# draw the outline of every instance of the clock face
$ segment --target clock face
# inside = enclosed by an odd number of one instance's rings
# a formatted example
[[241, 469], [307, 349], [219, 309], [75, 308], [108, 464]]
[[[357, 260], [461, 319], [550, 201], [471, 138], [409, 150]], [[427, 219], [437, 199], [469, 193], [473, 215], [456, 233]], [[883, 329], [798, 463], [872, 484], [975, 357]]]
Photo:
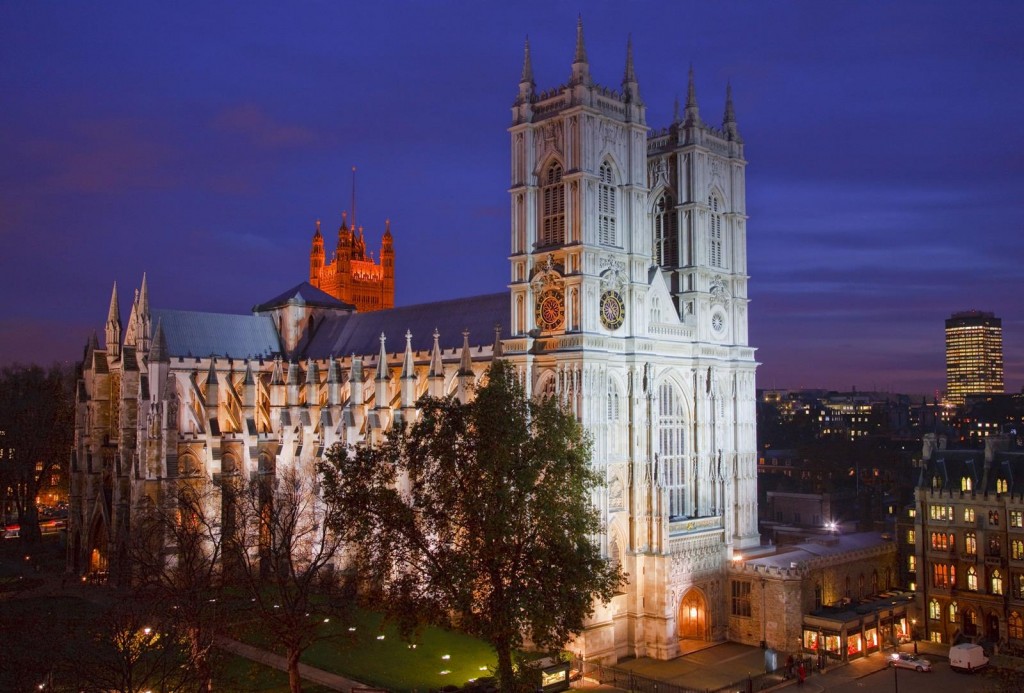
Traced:
[[600, 304], [600, 314], [602, 323], [608, 330], [617, 330], [623, 323], [625, 315], [625, 309], [623, 301], [618, 292], [614, 291], [607, 291], [602, 294]]
[[540, 296], [537, 303], [536, 316], [538, 325], [543, 329], [548, 330], [554, 330], [560, 328], [564, 322], [565, 312], [564, 298], [561, 292], [556, 289], [549, 289]]

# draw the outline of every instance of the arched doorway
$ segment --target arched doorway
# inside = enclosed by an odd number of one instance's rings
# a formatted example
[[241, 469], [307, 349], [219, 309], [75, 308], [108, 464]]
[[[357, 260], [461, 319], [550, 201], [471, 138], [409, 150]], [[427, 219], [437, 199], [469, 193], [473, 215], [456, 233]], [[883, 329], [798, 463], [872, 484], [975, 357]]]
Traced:
[[107, 534], [103, 517], [98, 515], [95, 519], [90, 533], [89, 540], [88, 572], [93, 573], [102, 573], [108, 571], [108, 557]]
[[986, 632], [985, 637], [989, 640], [997, 643], [1000, 639], [1000, 620], [998, 614], [990, 612], [986, 620]]
[[680, 605], [679, 618], [679, 638], [707, 640], [709, 631], [708, 624], [708, 611], [706, 598], [699, 588], [692, 588], [684, 594]]
[[965, 608], [962, 613], [962, 630], [964, 635], [969, 636], [974, 636], [978, 634], [978, 619], [977, 612], [972, 608]]

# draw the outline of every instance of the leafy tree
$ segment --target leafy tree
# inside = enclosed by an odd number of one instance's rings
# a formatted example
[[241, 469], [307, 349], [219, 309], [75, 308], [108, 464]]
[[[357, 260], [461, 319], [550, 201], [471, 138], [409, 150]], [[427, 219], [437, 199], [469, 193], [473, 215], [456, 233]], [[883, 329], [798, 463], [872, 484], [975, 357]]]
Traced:
[[335, 567], [342, 550], [342, 537], [331, 530], [331, 526], [343, 526], [332, 499], [319, 500], [317, 477], [313, 469], [289, 468], [278, 473], [261, 474], [251, 480], [229, 479], [224, 482], [225, 520], [224, 562], [226, 578], [232, 585], [241, 586], [258, 613], [261, 631], [268, 633], [285, 649], [291, 693], [301, 692], [299, 665], [301, 654], [313, 643], [325, 637], [324, 620], [347, 617], [349, 600], [342, 590]]
[[528, 637], [537, 648], [556, 648], [581, 631], [597, 599], [607, 602], [623, 579], [618, 568], [603, 560], [593, 538], [601, 527], [590, 497], [600, 480], [590, 467], [590, 441], [575, 418], [552, 399], [540, 402], [528, 400], [510, 365], [498, 360], [489, 368], [487, 381], [471, 403], [425, 397], [419, 402], [422, 417], [407, 429], [396, 427], [381, 446], [332, 447], [324, 463], [324, 498], [332, 498], [346, 524], [335, 526], [359, 549], [359, 573], [380, 596], [380, 605], [408, 636], [425, 623], [456, 626], [489, 642], [497, 652], [499, 681], [503, 691], [513, 690], [512, 654]]
[[4, 367], [0, 372], [0, 442], [0, 493], [3, 497], [3, 506], [13, 502], [18, 518], [22, 542], [33, 545], [41, 538], [36, 498], [54, 470], [66, 465], [70, 454], [72, 439], [73, 407], [70, 372], [56, 364], [47, 370], [37, 365]]

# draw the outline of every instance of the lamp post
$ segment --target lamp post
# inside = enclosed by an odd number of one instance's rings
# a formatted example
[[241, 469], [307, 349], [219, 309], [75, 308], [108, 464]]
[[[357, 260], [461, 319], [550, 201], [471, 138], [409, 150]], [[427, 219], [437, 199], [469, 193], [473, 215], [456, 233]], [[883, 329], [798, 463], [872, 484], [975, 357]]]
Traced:
[[898, 670], [900, 668], [891, 663], [891, 668], [893, 669], [894, 675], [894, 693], [898, 693]]

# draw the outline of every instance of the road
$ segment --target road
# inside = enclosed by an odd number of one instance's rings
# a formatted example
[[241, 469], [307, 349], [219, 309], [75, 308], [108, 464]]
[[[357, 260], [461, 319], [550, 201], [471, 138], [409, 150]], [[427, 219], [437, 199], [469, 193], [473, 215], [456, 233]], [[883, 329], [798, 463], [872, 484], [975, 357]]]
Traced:
[[[994, 693], [1000, 690], [998, 683], [993, 676], [959, 674], [952, 671], [947, 661], [932, 658], [933, 671], [927, 674], [905, 669], [880, 668], [883, 660], [879, 657], [873, 666], [854, 677], [831, 674], [812, 676], [802, 688], [807, 693], [818, 693], [822, 691], [837, 693], [935, 693], [942, 691], [954, 691], [958, 693]], [[787, 687], [787, 693], [792, 693], [800, 687]]]

